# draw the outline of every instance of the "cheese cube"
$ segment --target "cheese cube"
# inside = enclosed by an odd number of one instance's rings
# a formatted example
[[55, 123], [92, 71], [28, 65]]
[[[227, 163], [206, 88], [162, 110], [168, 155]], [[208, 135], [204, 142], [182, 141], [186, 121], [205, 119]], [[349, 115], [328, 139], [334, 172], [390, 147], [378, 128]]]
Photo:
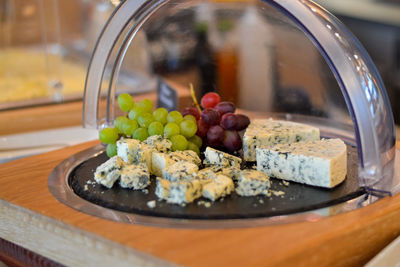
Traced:
[[347, 148], [343, 141], [339, 139], [323, 139], [318, 141], [295, 143], [282, 145], [278, 145], [272, 148], [257, 148], [257, 169], [271, 176], [282, 179], [315, 186], [331, 188], [339, 184], [345, 179], [347, 171]]
[[96, 168], [96, 170], [94, 176], [95, 181], [100, 184], [108, 188], [111, 188], [115, 182], [116, 181], [120, 178], [122, 168], [123, 168], [125, 164], [123, 160], [119, 157], [118, 156], [114, 156]]
[[151, 167], [151, 173], [157, 176], [162, 177], [162, 170], [171, 165], [175, 163], [180, 161], [181, 160], [168, 154], [157, 152], [153, 152], [152, 154]]
[[212, 181], [217, 178], [218, 175], [217, 174], [212, 167], [209, 167], [202, 169], [197, 172], [196, 180], [197, 178], [203, 185]]
[[249, 169], [245, 169], [240, 172], [237, 183], [236, 193], [241, 196], [254, 196], [262, 194], [266, 195], [268, 194], [268, 190], [270, 186], [270, 182], [269, 178], [265, 173], [255, 170]]
[[147, 166], [150, 171], [152, 168], [152, 154], [155, 153], [156, 153], [156, 151], [152, 146], [142, 143], [141, 145], [140, 143], [138, 150], [137, 148], [136, 156], [136, 160], [133, 162], [142, 163], [146, 163]]
[[212, 201], [216, 201], [215, 200], [228, 195], [234, 190], [234, 184], [231, 178], [228, 177], [224, 175], [218, 175], [214, 180], [208, 183], [203, 186], [202, 196]]
[[187, 150], [183, 151], [177, 151], [170, 153], [170, 155], [176, 157], [181, 160], [184, 161], [190, 162], [195, 164], [198, 166], [202, 165], [201, 164], [201, 160], [197, 154], [197, 153], [191, 150]]
[[145, 144], [153, 146], [158, 152], [165, 153], [171, 152], [172, 142], [168, 139], [164, 138], [160, 135], [155, 135], [148, 137], [144, 142]]
[[156, 187], [156, 195], [160, 198], [165, 200], [169, 203], [178, 204], [184, 204], [193, 202], [197, 198], [201, 197], [202, 191], [202, 184], [197, 180], [189, 181], [183, 180], [176, 182], [170, 182], [162, 178], [158, 177]]
[[182, 161], [168, 166], [162, 170], [163, 178], [171, 182], [174, 182], [179, 181], [184, 179], [188, 180], [192, 180], [196, 175], [196, 173], [198, 170], [198, 166], [190, 162]]
[[240, 168], [240, 165], [242, 161], [239, 157], [234, 156], [212, 148], [211, 147], [207, 147], [205, 151], [205, 158], [203, 162], [206, 166], [210, 166], [214, 165], [226, 167], [233, 167]]
[[243, 137], [243, 147], [244, 159], [247, 161], [256, 161], [256, 148], [260, 146], [267, 147], [272, 147], [278, 144], [295, 143], [293, 142], [319, 140], [320, 136], [319, 129], [305, 124], [298, 123], [287, 121], [267, 119], [256, 119], [251, 122], [246, 131]]
[[145, 163], [142, 163], [138, 164], [126, 165], [121, 171], [120, 186], [124, 188], [130, 188], [135, 190], [142, 189], [146, 188], [150, 183], [150, 173], [149, 173], [147, 165]]
[[116, 144], [117, 146], [117, 155], [123, 159], [126, 163], [133, 163], [136, 159], [136, 157], [137, 151], [140, 145], [140, 141], [135, 139], [125, 139], [121, 140], [118, 140]]

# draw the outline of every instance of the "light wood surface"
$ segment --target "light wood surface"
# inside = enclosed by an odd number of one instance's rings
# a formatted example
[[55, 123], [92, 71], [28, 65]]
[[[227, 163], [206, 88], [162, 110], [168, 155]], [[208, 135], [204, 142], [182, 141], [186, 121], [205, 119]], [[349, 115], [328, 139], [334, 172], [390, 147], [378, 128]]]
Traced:
[[204, 230], [163, 228], [124, 224], [102, 219], [76, 211], [58, 202], [50, 193], [47, 186], [47, 179], [52, 169], [60, 162], [71, 155], [96, 144], [96, 141], [76, 146], [0, 165], [0, 237], [15, 243], [51, 259], [67, 265], [108, 264], [118, 261], [118, 265], [128, 265], [134, 263], [156, 265], [171, 263], [188, 266], [252, 266], [256, 265], [271, 266], [355, 266], [364, 264], [400, 234], [400, 195], [383, 199], [369, 206], [354, 211], [313, 222], [296, 223], [274, 226], [237, 229], [212, 229]]

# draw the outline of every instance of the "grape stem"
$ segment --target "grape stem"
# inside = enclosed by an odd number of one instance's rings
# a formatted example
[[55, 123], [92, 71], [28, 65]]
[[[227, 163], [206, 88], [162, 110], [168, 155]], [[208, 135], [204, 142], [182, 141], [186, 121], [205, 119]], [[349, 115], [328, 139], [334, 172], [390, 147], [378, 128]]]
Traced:
[[192, 83], [189, 84], [190, 88], [191, 94], [194, 104], [201, 114], [202, 111], [200, 105], [198, 103], [195, 93], [194, 88]]

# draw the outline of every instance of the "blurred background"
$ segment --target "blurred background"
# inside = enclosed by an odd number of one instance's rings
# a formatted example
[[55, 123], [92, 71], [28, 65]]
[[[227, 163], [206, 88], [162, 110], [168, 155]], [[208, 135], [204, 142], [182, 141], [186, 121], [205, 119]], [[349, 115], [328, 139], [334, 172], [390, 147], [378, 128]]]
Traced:
[[[198, 94], [216, 90], [225, 98], [237, 103], [243, 108], [266, 104], [257, 103], [257, 99], [270, 99], [272, 105], [279, 107], [285, 106], [285, 110], [274, 110], [285, 112], [296, 112], [303, 114], [324, 112], [319, 107], [323, 102], [318, 94], [318, 88], [322, 86], [329, 87], [326, 82], [334, 77], [329, 77], [323, 81], [319, 80], [309, 71], [285, 68], [284, 64], [272, 67], [274, 57], [279, 57], [279, 62], [292, 61], [319, 61], [320, 57], [313, 49], [301, 47], [305, 54], [294, 53], [293, 49], [287, 49], [278, 42], [293, 43], [292, 36], [278, 33], [279, 40], [268, 39], [269, 31], [273, 31], [249, 10], [247, 17], [241, 12], [210, 11], [209, 6], [205, 5], [194, 11], [180, 12], [171, 16], [165, 16], [148, 24], [134, 39], [125, 59], [118, 82], [118, 92], [129, 92], [133, 94], [149, 93], [156, 90], [156, 83], [153, 76], [157, 75], [186, 87], [189, 83], [193, 83]], [[102, 28], [119, 1], [81, 0], [60, 1], [56, 0], [0, 0], [0, 113], [35, 106], [78, 101], [82, 98], [87, 67], [93, 47]], [[377, 66], [383, 79], [391, 101], [396, 123], [400, 122], [400, 0], [316, 0], [316, 2], [334, 14], [354, 33], [364, 46]], [[270, 69], [265, 74], [265, 80], [259, 82], [271, 87], [279, 86], [280, 90], [274, 95], [269, 95], [268, 90], [262, 92], [263, 98], [258, 97], [257, 83], [248, 82], [246, 89], [236, 77], [239, 70], [231, 67], [237, 65], [239, 54], [238, 50], [245, 40], [249, 42], [253, 34], [248, 29], [264, 33], [257, 36], [264, 36], [263, 44], [269, 48], [264, 51], [266, 60], [252, 64], [250, 60], [246, 65], [253, 72], [259, 69]], [[245, 33], [248, 38], [237, 39], [243, 34], [243, 27], [247, 27]], [[219, 3], [224, 1], [205, 1], [211, 3]], [[246, 54], [249, 61], [254, 55]], [[281, 83], [276, 85], [277, 75]], [[253, 76], [244, 74], [249, 80]], [[241, 90], [231, 89], [241, 86]], [[109, 73], [106, 69], [106, 81]], [[336, 104], [344, 105], [343, 101]], [[252, 23], [258, 23], [256, 28]]]

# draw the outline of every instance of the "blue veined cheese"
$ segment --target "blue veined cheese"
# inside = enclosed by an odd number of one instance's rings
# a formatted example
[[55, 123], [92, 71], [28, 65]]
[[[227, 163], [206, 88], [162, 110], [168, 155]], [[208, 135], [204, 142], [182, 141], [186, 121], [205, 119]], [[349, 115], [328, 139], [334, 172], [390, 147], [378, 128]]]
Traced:
[[186, 181], [188, 180], [183, 180], [175, 182], [170, 182], [162, 178], [157, 177], [156, 190], [156, 195], [161, 199], [165, 199], [168, 203], [179, 204], [184, 204], [193, 202], [197, 198], [201, 197], [202, 193], [202, 185], [199, 180]]
[[[214, 169], [216, 168], [210, 167], [209, 167], [202, 169], [197, 172], [197, 177], [196, 175], [195, 179], [198, 179], [203, 185], [212, 181], [217, 178], [218, 175], [217, 174]], [[220, 167], [221, 169], [223, 168], [221, 167]]]
[[108, 188], [111, 188], [115, 182], [116, 181], [120, 178], [122, 168], [123, 168], [125, 164], [123, 160], [118, 156], [114, 156], [96, 168], [96, 170], [94, 176], [95, 181], [100, 184]]
[[256, 170], [250, 169], [245, 169], [240, 172], [237, 183], [236, 193], [241, 196], [254, 196], [262, 194], [264, 195], [268, 195], [268, 191], [270, 187], [270, 180], [268, 176], [264, 173]]
[[156, 149], [153, 147], [149, 145], [142, 143], [141, 143], [138, 148], [136, 152], [136, 156], [134, 162], [139, 163], [146, 163], [147, 166], [150, 171], [152, 168], [152, 154], [155, 153], [156, 153]]
[[257, 169], [273, 177], [305, 184], [322, 187], [331, 188], [339, 184], [345, 179], [347, 171], [347, 149], [345, 143], [339, 139], [321, 139], [323, 140], [295, 143], [282, 145], [278, 145], [272, 148], [257, 148]]
[[130, 188], [136, 190], [143, 189], [150, 185], [150, 174], [147, 166], [144, 162], [139, 164], [135, 164], [127, 165], [121, 170], [120, 181], [120, 186], [124, 188]]
[[187, 180], [192, 180], [196, 175], [199, 169], [197, 165], [190, 162], [184, 161], [180, 161], [168, 166], [162, 170], [163, 178], [171, 182], [174, 182], [186, 179]]
[[209, 176], [210, 178], [215, 179], [218, 174], [221, 174], [229, 177], [234, 180], [238, 180], [237, 179], [241, 170], [237, 167], [226, 167], [217, 165], [213, 165], [203, 169], [198, 172], [198, 177], [205, 180], [205, 176]]
[[169, 154], [157, 152], [153, 152], [155, 153], [152, 153], [152, 165], [151, 170], [152, 174], [156, 175], [157, 176], [162, 177], [162, 171], [167, 167], [171, 165], [181, 161], [180, 159]]
[[136, 158], [137, 151], [140, 145], [140, 141], [135, 139], [124, 139], [122, 140], [118, 140], [116, 144], [117, 146], [117, 155], [122, 158], [125, 162], [130, 164], [131, 163], [135, 162]]
[[222, 197], [224, 197], [230, 194], [234, 189], [234, 184], [231, 178], [228, 177], [224, 175], [217, 175], [217, 177], [210, 182], [204, 185], [203, 187], [202, 196], [212, 201], [214, 201]]
[[243, 147], [244, 159], [247, 161], [256, 161], [256, 148], [260, 146], [267, 147], [272, 147], [277, 144], [281, 144], [292, 143], [302, 141], [311, 141], [320, 139], [320, 133], [318, 128], [303, 124], [294, 122], [268, 119], [257, 119], [252, 121], [246, 130], [243, 139]]
[[207, 147], [205, 151], [205, 158], [203, 162], [206, 166], [212, 166], [214, 165], [228, 167], [233, 167], [240, 168], [240, 165], [242, 161], [241, 158], [223, 152], [210, 147]]
[[190, 162], [195, 164], [198, 166], [202, 165], [201, 164], [201, 160], [197, 154], [197, 153], [191, 150], [186, 150], [182, 151], [177, 151], [170, 153], [170, 155], [176, 157], [181, 160], [184, 161]]
[[172, 142], [168, 139], [164, 138], [160, 135], [155, 135], [148, 137], [144, 142], [145, 144], [153, 146], [157, 151], [163, 153], [167, 153], [171, 152]]

